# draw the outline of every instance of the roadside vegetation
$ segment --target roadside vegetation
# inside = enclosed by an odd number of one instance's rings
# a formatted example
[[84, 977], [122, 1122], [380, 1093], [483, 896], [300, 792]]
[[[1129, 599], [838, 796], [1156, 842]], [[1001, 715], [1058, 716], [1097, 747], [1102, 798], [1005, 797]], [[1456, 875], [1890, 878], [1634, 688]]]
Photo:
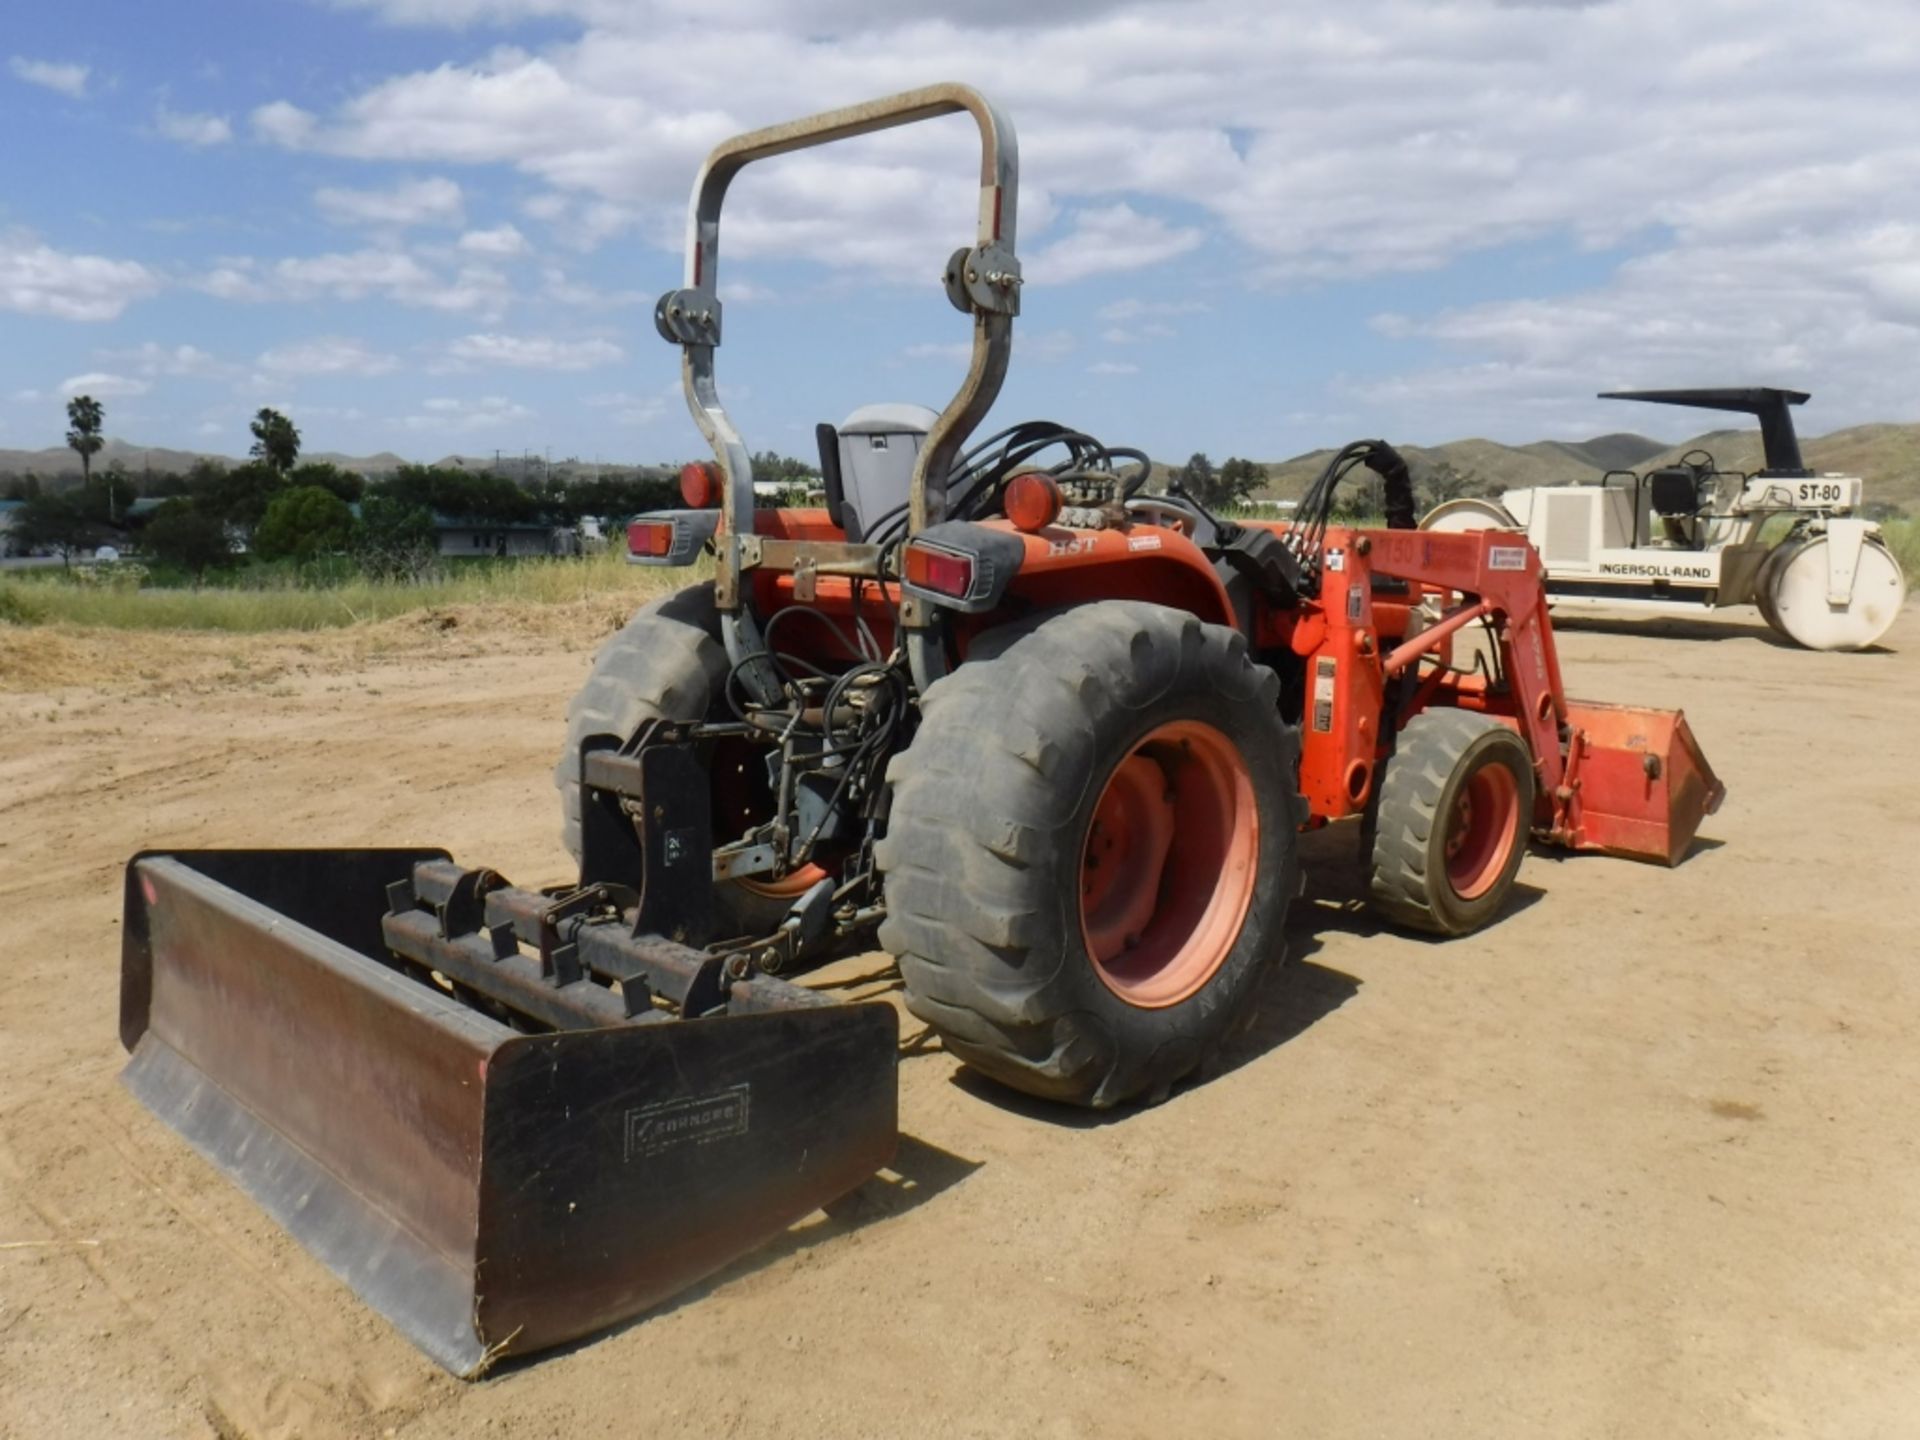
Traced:
[[462, 606], [544, 606], [613, 599], [634, 607], [656, 593], [687, 583], [687, 573], [628, 565], [619, 550], [579, 557], [465, 561], [418, 579], [372, 577], [341, 566], [256, 566], [226, 582], [194, 586], [154, 585], [144, 566], [126, 563], [19, 573], [0, 581], [0, 622], [71, 625], [142, 630], [177, 629], [237, 632], [309, 631], [383, 620], [408, 613]]
[[[60, 567], [0, 575], [0, 623], [241, 632], [313, 631], [454, 606], [556, 605], [610, 598], [628, 606], [687, 580], [687, 574], [626, 565], [617, 527], [629, 515], [678, 503], [674, 483], [662, 471], [521, 482], [497, 473], [411, 465], [371, 481], [328, 463], [300, 462], [301, 433], [286, 416], [265, 408], [254, 417], [252, 457], [236, 467], [203, 460], [187, 473], [130, 477], [116, 465], [97, 470], [92, 461], [102, 447], [103, 406], [83, 395], [68, 404], [68, 441], [82, 462], [81, 484], [61, 490], [28, 476], [12, 481], [6, 497], [23, 501], [13, 518], [13, 540], [68, 562]], [[612, 543], [601, 553], [515, 558], [442, 558], [435, 537], [436, 516], [481, 525], [549, 527], [567, 533], [586, 515], [607, 521]], [[1155, 467], [1155, 486], [1173, 482], [1219, 514], [1273, 519], [1286, 515], [1260, 496], [1273, 482], [1275, 468], [1233, 456], [1218, 464], [1197, 452], [1183, 466]], [[1419, 507], [1499, 488], [1449, 461], [1421, 460], [1413, 467]], [[1379, 524], [1385, 501], [1378, 476], [1362, 471], [1348, 478], [1334, 508], [1340, 524]], [[1887, 543], [1909, 577], [1920, 577], [1920, 523], [1883, 504], [1877, 507]], [[770, 453], [754, 456], [755, 472], [799, 489], [818, 480], [806, 463]], [[134, 552], [133, 560], [72, 564], [108, 544]]]

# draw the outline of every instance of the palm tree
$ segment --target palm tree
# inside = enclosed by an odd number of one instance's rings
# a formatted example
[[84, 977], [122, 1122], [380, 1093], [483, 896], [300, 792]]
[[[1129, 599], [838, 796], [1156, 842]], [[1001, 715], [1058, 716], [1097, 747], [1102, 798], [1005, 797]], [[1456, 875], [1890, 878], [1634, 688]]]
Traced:
[[270, 408], [261, 408], [250, 426], [255, 441], [250, 452], [254, 457], [263, 461], [278, 474], [285, 475], [294, 465], [298, 456], [301, 438], [297, 429], [286, 416]]
[[103, 434], [104, 410], [100, 402], [87, 395], [79, 395], [68, 401], [67, 410], [70, 427], [66, 436], [67, 444], [80, 455], [83, 468], [83, 483], [90, 483], [90, 458], [104, 446]]

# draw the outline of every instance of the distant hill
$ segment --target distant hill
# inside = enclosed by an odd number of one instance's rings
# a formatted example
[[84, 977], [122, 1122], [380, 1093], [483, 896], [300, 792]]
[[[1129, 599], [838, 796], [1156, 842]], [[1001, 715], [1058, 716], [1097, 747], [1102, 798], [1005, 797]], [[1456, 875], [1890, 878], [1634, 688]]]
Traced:
[[[1450, 464], [1468, 479], [1477, 493], [1535, 485], [1559, 485], [1597, 481], [1609, 469], [1644, 469], [1673, 461], [1693, 449], [1707, 449], [1725, 469], [1751, 471], [1763, 464], [1758, 429], [1711, 431], [1672, 446], [1636, 434], [1613, 434], [1582, 442], [1545, 441], [1517, 447], [1481, 439], [1468, 439], [1431, 447], [1401, 446], [1417, 481], [1441, 464]], [[1866, 482], [1866, 499], [1920, 512], [1920, 424], [1871, 424], [1801, 441], [1809, 468], [1861, 476]], [[1269, 481], [1263, 493], [1273, 498], [1298, 499], [1334, 452], [1320, 450], [1267, 465]]]
[[[1692, 449], [1707, 449], [1724, 468], [1750, 471], [1762, 464], [1758, 430], [1712, 430], [1673, 446], [1633, 433], [1614, 433], [1583, 441], [1542, 441], [1515, 447], [1475, 437], [1431, 447], [1401, 446], [1418, 481], [1444, 463], [1466, 477], [1474, 491], [1484, 493], [1526, 486], [1593, 482], [1610, 469], [1640, 469], [1674, 460]], [[1920, 514], [1920, 424], [1880, 424], [1857, 426], [1818, 438], [1802, 438], [1802, 449], [1810, 468], [1863, 476], [1868, 500], [1892, 504]], [[237, 465], [241, 457], [142, 446], [111, 438], [94, 462], [98, 469], [117, 459], [135, 479], [148, 470], [184, 472], [202, 458]], [[29, 472], [58, 480], [79, 478], [79, 457], [63, 446], [38, 450], [0, 450], [0, 480]], [[1320, 450], [1267, 464], [1269, 479], [1263, 493], [1271, 498], [1298, 499], [1334, 452]], [[521, 482], [545, 475], [548, 463], [543, 457], [512, 455], [454, 455], [432, 462], [440, 466], [499, 472]], [[361, 457], [320, 451], [303, 457], [371, 476], [385, 475], [410, 462], [388, 451]], [[608, 472], [664, 473], [661, 466], [580, 461], [571, 457], [551, 462], [552, 473], [566, 479], [590, 479]]]
[[1542, 455], [1565, 455], [1585, 466], [1603, 471], [1634, 468], [1667, 449], [1664, 443], [1635, 433], [1621, 432], [1598, 437], [1584, 442], [1545, 441], [1518, 448], [1524, 453]]
[[[1800, 442], [1808, 468], [1859, 476], [1864, 479], [1866, 500], [1894, 504], [1912, 512], [1920, 512], [1920, 424], [1868, 424]], [[1762, 450], [1758, 430], [1721, 430], [1707, 433], [1662, 451], [1652, 459], [1655, 464], [1671, 462], [1692, 449], [1707, 449], [1722, 468], [1749, 472], [1762, 465]]]
[[[136, 479], [144, 473], [185, 472], [204, 459], [228, 466], [243, 464], [246, 457], [143, 446], [110, 437], [92, 462], [97, 472], [117, 460], [129, 476]], [[39, 450], [0, 449], [0, 480], [30, 473], [55, 481], [78, 480], [82, 471], [78, 455], [63, 445]], [[490, 453], [483, 456], [448, 455], [432, 462], [435, 466], [481, 471], [497, 470], [520, 482], [545, 475], [549, 466], [545, 458], [503, 454], [497, 459]], [[385, 451], [369, 456], [353, 456], [338, 452], [306, 452], [301, 460], [329, 464], [370, 477], [388, 475], [413, 461]], [[664, 466], [579, 460], [570, 458], [550, 462], [553, 474], [569, 479], [591, 479], [607, 473], [629, 474], [636, 471], [665, 473]]]

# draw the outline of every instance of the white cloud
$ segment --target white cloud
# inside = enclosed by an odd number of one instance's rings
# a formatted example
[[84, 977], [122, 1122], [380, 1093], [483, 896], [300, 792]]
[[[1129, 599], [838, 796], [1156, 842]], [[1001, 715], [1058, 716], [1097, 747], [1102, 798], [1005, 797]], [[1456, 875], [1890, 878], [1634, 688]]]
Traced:
[[465, 363], [560, 371], [579, 371], [615, 362], [624, 358], [624, 351], [617, 345], [603, 339], [568, 340], [477, 332], [453, 341], [445, 349], [451, 360]]
[[718, 289], [721, 300], [728, 305], [745, 305], [762, 303], [776, 298], [776, 292], [768, 287], [747, 280], [722, 281]]
[[429, 283], [429, 272], [405, 252], [370, 249], [354, 252], [339, 252], [281, 260], [274, 268], [274, 274], [294, 287], [330, 292], [345, 298], [360, 298], [375, 292], [399, 292]]
[[401, 417], [398, 423], [407, 429], [416, 431], [460, 433], [491, 429], [530, 418], [535, 412], [502, 396], [467, 399], [442, 397], [425, 400], [418, 412]]
[[[1030, 330], [1017, 334], [1014, 352], [1017, 361], [1054, 363], [1064, 359], [1077, 348], [1077, 339], [1071, 332], [1057, 329], [1048, 331]], [[905, 358], [913, 360], [939, 360], [965, 365], [973, 354], [971, 341], [950, 342], [922, 342], [905, 347], [901, 353]]]
[[146, 381], [104, 372], [94, 371], [70, 377], [61, 383], [60, 393], [68, 399], [82, 394], [98, 399], [130, 397], [145, 394], [152, 387]]
[[1113, 322], [1139, 321], [1151, 317], [1169, 317], [1208, 312], [1212, 307], [1208, 304], [1197, 300], [1165, 301], [1128, 297], [1102, 306], [1095, 312], [1098, 319]]
[[96, 358], [114, 364], [132, 367], [145, 377], [226, 378], [234, 373], [234, 367], [191, 344], [165, 346], [149, 341], [136, 347], [108, 349], [96, 352]]
[[231, 122], [219, 115], [173, 112], [163, 105], [156, 111], [155, 128], [166, 139], [195, 148], [204, 148], [228, 143], [233, 137]]
[[1907, 300], [1895, 292], [1901, 276], [1920, 276], [1920, 225], [1882, 226], [1848, 237], [1779, 234], [1764, 241], [1690, 242], [1627, 263], [1605, 284], [1558, 297], [1498, 301], [1441, 312], [1425, 319], [1396, 314], [1377, 316], [1373, 327], [1390, 336], [1431, 342], [1450, 358], [1426, 368], [1376, 380], [1341, 382], [1340, 393], [1395, 412], [1431, 436], [1454, 439], [1467, 415], [1476, 428], [1527, 436], [1626, 428], [1642, 422], [1664, 433], [1673, 427], [1663, 411], [1647, 418], [1593, 396], [1598, 390], [1710, 383], [1797, 385], [1815, 392], [1823, 426], [1835, 427], [1912, 411], [1911, 363], [1920, 345], [1920, 288]]
[[643, 427], [662, 419], [671, 409], [683, 407], [683, 390], [678, 382], [652, 394], [636, 395], [625, 392], [613, 392], [587, 397], [583, 403], [589, 407], [608, 411], [615, 422], [624, 426]]
[[1159, 217], [1140, 213], [1127, 203], [1084, 209], [1075, 215], [1070, 233], [1035, 253], [1024, 269], [1029, 283], [1064, 284], [1101, 274], [1128, 271], [1162, 263], [1195, 249], [1204, 241], [1203, 232], [1194, 226], [1172, 226]]
[[391, 373], [399, 364], [394, 356], [372, 350], [361, 340], [332, 336], [317, 338], [271, 349], [260, 355], [257, 362], [262, 369], [276, 375], [341, 375], [376, 376]]
[[1120, 376], [1137, 374], [1141, 368], [1136, 364], [1127, 362], [1101, 361], [1087, 366], [1087, 373], [1100, 376]]
[[460, 185], [444, 176], [404, 181], [385, 189], [358, 190], [339, 187], [323, 187], [315, 192], [313, 199], [322, 216], [333, 223], [345, 225], [402, 228], [425, 225], [456, 226], [464, 222], [464, 202]]
[[0, 309], [81, 321], [107, 321], [117, 318], [128, 305], [161, 289], [161, 278], [141, 263], [57, 251], [21, 232], [0, 232]]
[[651, 305], [656, 297], [637, 290], [608, 292], [572, 279], [565, 270], [554, 266], [542, 271], [543, 288], [541, 293], [544, 298], [561, 304], [598, 309], [614, 308], [642, 304]]
[[907, 346], [902, 352], [906, 358], [916, 360], [948, 360], [964, 364], [969, 361], [972, 351], [972, 343], [963, 342], [922, 342]]
[[356, 251], [292, 257], [269, 263], [250, 257], [228, 257], [194, 280], [195, 287], [220, 299], [247, 302], [379, 299], [411, 307], [492, 316], [502, 313], [513, 298], [509, 280], [497, 270], [479, 265], [464, 266], [450, 279], [429, 269], [407, 251], [371, 247]]
[[16, 55], [9, 58], [9, 69], [15, 77], [25, 82], [58, 92], [73, 98], [84, 98], [91, 67], [84, 64], [55, 62], [31, 59]]
[[[1276, 284], [1436, 265], [1473, 250], [1556, 234], [1603, 242], [1675, 222], [1812, 161], [1835, 167], [1907, 148], [1910, 78], [1920, 57], [1909, 9], [1883, 1], [1835, 7], [1623, 0], [1584, 6], [1358, 0], [1309, 12], [1245, 0], [1090, 0], [1065, 6], [990, 0], [954, 21], [951, 7], [915, 0], [879, 9], [850, 0], [728, 0], [724, 27], [690, 0], [631, 7], [602, 0], [363, 0], [384, 17], [414, 23], [485, 24], [535, 14], [576, 19], [579, 37], [534, 53], [508, 45], [477, 60], [385, 78], [320, 117], [285, 106], [260, 113], [262, 133], [288, 144], [361, 157], [513, 165], [550, 188], [528, 205], [560, 214], [594, 200], [622, 207], [653, 239], [673, 242], [689, 176], [711, 141], [740, 128], [954, 74], [992, 76], [995, 92], [1015, 99], [1027, 182], [1022, 219], [1036, 283], [1053, 262], [1053, 281], [1185, 253], [1206, 229], [1228, 232], [1252, 257], [1240, 270]], [[810, 254], [917, 278], [958, 240], [971, 214], [965, 122], [939, 121], [747, 171], [730, 214], [729, 250]], [[1094, 216], [1074, 245], [1036, 244], [1055, 196]], [[1792, 213], [1811, 196], [1788, 182], [1769, 198]], [[1187, 220], [1172, 222], [1144, 201], [1172, 203]]]
[[530, 247], [521, 232], [509, 222], [496, 227], [469, 231], [462, 235], [458, 243], [460, 249], [465, 252], [496, 257], [509, 258], [526, 254]]
[[257, 138], [291, 148], [299, 148], [307, 142], [318, 122], [312, 114], [284, 101], [277, 101], [257, 108], [251, 113], [251, 122]]
[[1117, 345], [1135, 344], [1174, 338], [1180, 331], [1167, 318], [1208, 312], [1212, 308], [1205, 302], [1194, 300], [1168, 301], [1130, 297], [1101, 306], [1096, 313], [1097, 318], [1112, 322], [1099, 334], [1105, 343]]
[[[1352, 277], [1424, 273], [1506, 304], [1434, 314], [1415, 281], [1393, 299], [1426, 369], [1367, 385], [1388, 402], [1473, 430], [1483, 412], [1531, 416], [1547, 385], [1597, 388], [1585, 366], [1698, 374], [1735, 360], [1804, 366], [1826, 395], [1884, 396], [1908, 372], [1920, 274], [1906, 237], [1920, 222], [1920, 150], [1910, 122], [1920, 19], [1894, 0], [1814, 6], [1777, 0], [1616, 0], [1594, 5], [1352, 0], [1303, 8], [1234, 0], [980, 0], [963, 11], [929, 0], [649, 0], [337, 0], [394, 22], [464, 26], [546, 18], [527, 35], [457, 39], [458, 61], [376, 78], [310, 111], [284, 99], [252, 111], [251, 132], [272, 145], [382, 165], [503, 167], [526, 192], [514, 219], [540, 247], [590, 250], [619, 234], [665, 251], [679, 247], [688, 181], [711, 143], [740, 129], [954, 74], [986, 77], [1020, 123], [1025, 182], [1020, 218], [1032, 316], [1049, 287], [1159, 267], [1162, 307], [1187, 283], [1225, 312], [1241, 288], [1333, 289]], [[973, 228], [975, 135], [955, 117], [747, 169], [728, 203], [721, 284], [733, 286], [743, 257], [808, 258], [931, 291], [941, 263]], [[488, 317], [512, 298], [499, 273], [420, 253], [436, 300], [412, 299], [397, 285], [363, 293]], [[1166, 339], [1184, 311], [1144, 308], [1104, 314], [1087, 330], [1111, 346]], [[268, 261], [224, 266], [201, 283], [237, 294], [298, 288]], [[595, 305], [590, 289], [565, 278], [547, 282], [555, 303]], [[1600, 346], [1572, 354], [1567, 336]]]
[[1030, 329], [1016, 341], [1016, 359], [1049, 363], [1055, 363], [1065, 359], [1077, 349], [1077, 339], [1071, 332], [1059, 329], [1044, 331]]

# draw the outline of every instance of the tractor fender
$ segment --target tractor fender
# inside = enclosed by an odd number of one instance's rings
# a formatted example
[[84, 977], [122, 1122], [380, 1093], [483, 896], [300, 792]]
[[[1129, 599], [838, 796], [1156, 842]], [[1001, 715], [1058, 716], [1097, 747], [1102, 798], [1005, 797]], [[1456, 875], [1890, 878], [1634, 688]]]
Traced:
[[1127, 529], [1086, 530], [1051, 527], [1029, 534], [1006, 529], [1024, 543], [1022, 559], [1007, 592], [1037, 607], [1045, 608], [1098, 600], [1141, 600], [1196, 614], [1202, 621], [1238, 628], [1232, 603], [1222, 582], [1200, 547], [1174, 529], [1137, 523]]

